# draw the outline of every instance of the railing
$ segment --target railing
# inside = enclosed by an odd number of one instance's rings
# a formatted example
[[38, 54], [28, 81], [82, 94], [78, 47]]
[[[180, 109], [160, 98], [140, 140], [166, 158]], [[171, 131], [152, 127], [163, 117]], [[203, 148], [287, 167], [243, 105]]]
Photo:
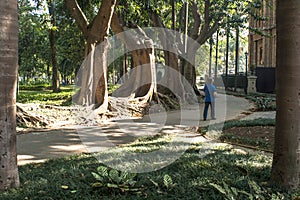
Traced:
[[[247, 88], [248, 80], [247, 82], [247, 77], [244, 75], [236, 75], [238, 76], [232, 75], [220, 75], [222, 76], [216, 79], [218, 80], [215, 80], [215, 84], [218, 86], [222, 86], [226, 88], [240, 88], [244, 89]], [[236, 79], [236, 83], [235, 81]]]

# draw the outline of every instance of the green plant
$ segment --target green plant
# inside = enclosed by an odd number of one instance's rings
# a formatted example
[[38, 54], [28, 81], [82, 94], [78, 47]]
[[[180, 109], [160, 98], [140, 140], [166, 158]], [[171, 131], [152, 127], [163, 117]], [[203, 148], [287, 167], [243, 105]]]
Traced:
[[[284, 199], [283, 195], [279, 193], [274, 194], [276, 193], [271, 194], [269, 193], [267, 188], [261, 187], [259, 184], [252, 180], [247, 180], [248, 190], [246, 188], [240, 189], [233, 187], [230, 186], [224, 182], [223, 183], [222, 181], [223, 185], [220, 185], [213, 183], [208, 184], [220, 192], [225, 198], [226, 199], [230, 200], [239, 199], [246, 199], [246, 198], [250, 200], [257, 199], [263, 200], [268, 199]], [[264, 198], [264, 194], [269, 194], [265, 197]]]
[[118, 190], [122, 192], [128, 192], [141, 193], [141, 188], [139, 188], [135, 187], [136, 182], [134, 179], [136, 175], [137, 174], [131, 173], [129, 173], [125, 171], [119, 171], [114, 169], [110, 169], [104, 166], [100, 166], [97, 168], [97, 172], [92, 172], [93, 177], [98, 181], [94, 183], [93, 182], [92, 187], [97, 188], [105, 188], [114, 189]]
[[260, 111], [265, 111], [276, 110], [276, 108], [274, 104], [273, 105], [273, 101], [272, 98], [268, 97], [257, 97], [255, 101], [257, 108]]
[[150, 180], [157, 189], [158, 193], [162, 193], [164, 191], [170, 191], [174, 189], [177, 184], [173, 183], [172, 177], [170, 175], [166, 174], [163, 177], [162, 185], [157, 182], [151, 179]]

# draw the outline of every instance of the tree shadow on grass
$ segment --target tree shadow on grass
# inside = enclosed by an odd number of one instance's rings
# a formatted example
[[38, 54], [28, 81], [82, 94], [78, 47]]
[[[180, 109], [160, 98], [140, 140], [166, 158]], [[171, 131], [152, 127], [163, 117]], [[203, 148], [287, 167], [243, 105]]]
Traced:
[[[26, 197], [30, 199], [143, 199], [147, 196], [147, 199], [224, 199], [229, 197], [230, 191], [237, 190], [236, 199], [247, 199], [250, 195], [257, 195], [257, 198], [271, 199], [277, 197], [283, 197], [287, 200], [298, 194], [292, 194], [267, 184], [269, 180], [272, 160], [271, 155], [266, 155], [261, 152], [254, 154], [237, 149], [229, 145], [197, 143], [192, 145], [179, 157], [173, 162], [161, 169], [144, 173], [138, 173], [135, 179], [138, 187], [141, 191], [140, 195], [105, 187], [97, 189], [90, 186], [96, 181], [90, 172], [97, 172], [97, 168], [105, 163], [95, 159], [94, 154], [81, 154], [63, 158], [51, 160], [44, 163], [26, 165], [20, 167], [21, 189], [0, 194], [0, 199], [25, 199]], [[155, 144], [159, 148], [163, 143], [155, 138], [156, 143], [152, 141], [148, 144], [133, 146], [129, 149], [130, 145], [123, 147], [130, 151], [138, 151], [139, 146], [151, 150]], [[165, 178], [167, 174], [172, 180], [173, 185], [167, 185]], [[215, 186], [219, 186], [228, 194], [223, 194]], [[188, 145], [184, 142], [179, 142], [175, 145], [180, 146]], [[166, 150], [164, 155], [172, 155]]]

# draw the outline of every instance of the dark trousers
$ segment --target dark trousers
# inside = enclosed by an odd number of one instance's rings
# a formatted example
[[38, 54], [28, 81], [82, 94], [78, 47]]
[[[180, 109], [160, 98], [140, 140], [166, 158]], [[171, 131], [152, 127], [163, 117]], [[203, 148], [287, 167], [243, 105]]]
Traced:
[[215, 119], [215, 102], [205, 102], [205, 105], [203, 115], [203, 119], [205, 120], [207, 119], [208, 111], [209, 105], [211, 109], [211, 118], [214, 119]]

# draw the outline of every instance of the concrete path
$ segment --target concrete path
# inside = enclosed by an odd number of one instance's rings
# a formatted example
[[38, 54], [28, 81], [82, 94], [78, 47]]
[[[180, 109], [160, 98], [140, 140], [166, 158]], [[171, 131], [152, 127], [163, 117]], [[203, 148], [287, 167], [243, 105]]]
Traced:
[[264, 112], [256, 112], [249, 115], [241, 119], [244, 120], [251, 120], [259, 118], [268, 119], [275, 119], [276, 113], [276, 111], [268, 111]]
[[[217, 101], [216, 109], [217, 111], [217, 120], [202, 121], [203, 104], [191, 105], [183, 105], [179, 111], [152, 113], [142, 119], [115, 120], [97, 127], [72, 127], [55, 130], [45, 131], [40, 131], [23, 134], [18, 135], [17, 139], [18, 164], [21, 165], [29, 163], [33, 163], [43, 162], [48, 159], [55, 158], [82, 152], [100, 151], [103, 149], [128, 143], [135, 140], [137, 137], [144, 136], [154, 135], [165, 132], [178, 133], [192, 135], [192, 130], [187, 127], [192, 127], [205, 126], [210, 124], [224, 122], [224, 121], [243, 117], [251, 113], [250, 110], [253, 106], [249, 101], [238, 97], [227, 95], [220, 95]], [[193, 138], [198, 142], [204, 138]]]

